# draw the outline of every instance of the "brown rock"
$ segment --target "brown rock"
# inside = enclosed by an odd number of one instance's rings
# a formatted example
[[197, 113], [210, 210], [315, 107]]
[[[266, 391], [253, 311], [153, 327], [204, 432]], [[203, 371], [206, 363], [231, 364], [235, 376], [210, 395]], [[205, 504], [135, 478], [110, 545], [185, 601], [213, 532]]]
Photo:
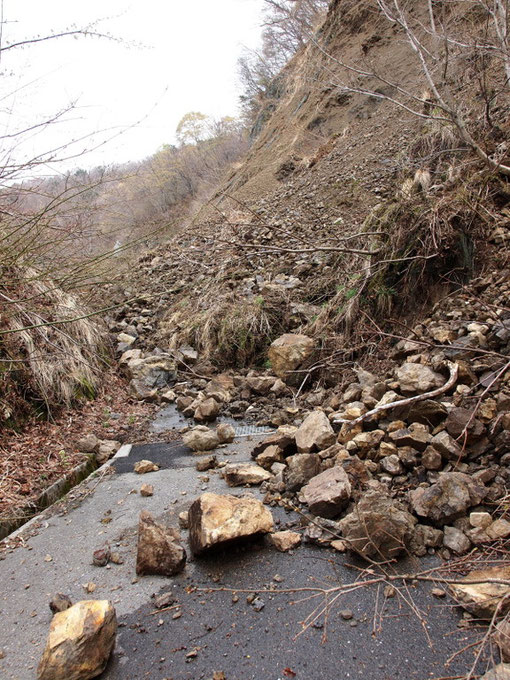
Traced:
[[46, 646], [38, 670], [38, 680], [88, 680], [97, 676], [104, 670], [114, 645], [117, 628], [115, 609], [108, 600], [91, 600], [79, 602], [64, 611], [55, 614], [52, 620]]
[[159, 466], [151, 461], [143, 459], [145, 460], [137, 461], [134, 465], [134, 472], [138, 474], [145, 474], [151, 472], [160, 470]]
[[267, 395], [271, 390], [276, 382], [277, 378], [273, 376], [256, 376], [252, 377], [248, 377], [246, 380], [246, 383], [250, 390], [256, 394], [261, 395]]
[[311, 357], [314, 350], [314, 340], [308, 336], [296, 334], [284, 334], [274, 341], [271, 345], [268, 351], [268, 357], [271, 363], [272, 368], [275, 374], [286, 382], [292, 383], [303, 380], [297, 377], [291, 372], [302, 366], [304, 362]]
[[400, 384], [400, 390], [404, 395], [413, 394], [420, 394], [431, 391], [442, 386], [447, 381], [442, 375], [434, 371], [429, 367], [421, 364], [413, 363], [404, 363], [396, 372], [396, 377]]
[[422, 463], [426, 470], [436, 471], [441, 469], [443, 463], [441, 454], [432, 446], [428, 446], [425, 450], [422, 455]]
[[487, 489], [467, 475], [462, 473], [453, 472], [451, 473], [441, 473], [437, 482], [427, 488], [419, 487], [410, 492], [409, 496], [414, 512], [422, 517], [426, 517], [440, 525], [454, 520], [466, 513], [469, 508], [479, 504], [487, 494]]
[[250, 463], [233, 463], [225, 466], [223, 470], [223, 476], [228, 485], [232, 487], [248, 484], [249, 485], [257, 485], [271, 478], [272, 474], [258, 465]]
[[201, 401], [200, 401], [194, 413], [194, 419], [199, 422], [211, 422], [215, 420], [219, 413], [220, 409], [220, 404], [216, 400], [210, 397]]
[[199, 425], [186, 432], [183, 436], [183, 443], [191, 449], [195, 451], [206, 451], [214, 449], [221, 443], [217, 433], [205, 426]]
[[468, 452], [460, 446], [445, 430], [433, 436], [429, 443], [446, 459], [455, 462], [461, 460]]
[[49, 604], [50, 609], [55, 615], [55, 613], [64, 611], [72, 606], [71, 598], [67, 595], [59, 593], [56, 593], [52, 598]]
[[301, 536], [299, 533], [291, 531], [279, 531], [281, 532], [276, 532], [270, 535], [270, 539], [276, 549], [282, 552], [286, 552], [297, 547], [301, 544]]
[[315, 476], [302, 488], [302, 497], [312, 513], [321, 517], [328, 518], [334, 517], [340, 513], [347, 505], [351, 496], [351, 485], [347, 474], [342, 467], [335, 466]]
[[257, 464], [266, 469], [270, 469], [272, 465], [276, 462], [282, 463], [284, 459], [281, 449], [275, 445], [271, 445], [266, 448], [263, 452], [257, 455], [256, 460]]
[[229, 424], [225, 423], [219, 423], [216, 428], [216, 434], [221, 444], [231, 443], [235, 437], [235, 430], [233, 426]]
[[251, 455], [254, 459], [269, 446], [276, 446], [287, 456], [296, 453], [295, 433], [297, 432], [297, 427], [288, 425], [283, 425], [278, 428], [276, 432], [272, 434], [254, 447]]
[[229, 495], [219, 495], [211, 493], [204, 493], [192, 504], [189, 511], [190, 538], [190, 546], [193, 553], [198, 555], [214, 547], [224, 545], [236, 540], [252, 537], [271, 532], [273, 528], [273, 519], [271, 513], [260, 501], [248, 496], [239, 498]]
[[479, 680], [510, 680], [510, 664], [500, 663], [487, 672], [482, 676], [479, 677]]
[[385, 495], [382, 491], [373, 489], [365, 493], [357, 504], [354, 510], [345, 517], [338, 523], [343, 537], [349, 548], [362, 556], [379, 561], [394, 558], [404, 551], [411, 540], [416, 519], [409, 513], [395, 500]]
[[[510, 581], [510, 566], [496, 566], [489, 569], [472, 571], [458, 583], [449, 586], [453, 596], [462, 606], [477, 617], [491, 620], [503, 597], [510, 595], [510, 585], [485, 582], [489, 580], [497, 580]], [[507, 597], [497, 612], [502, 615], [506, 613], [510, 607], [510, 597]], [[477, 582], [469, 585], [469, 581]]]
[[298, 452], [303, 453], [309, 453], [326, 449], [334, 443], [336, 439], [335, 433], [327, 417], [323, 411], [314, 411], [305, 418], [302, 424], [295, 433], [295, 439]]
[[98, 451], [100, 443], [100, 441], [94, 434], [90, 433], [80, 438], [76, 443], [76, 449], [81, 452], [88, 453], [93, 453]]
[[120, 447], [121, 443], [116, 440], [102, 440], [99, 445], [99, 448], [97, 454], [97, 461], [99, 465], [103, 464], [113, 457]]
[[497, 623], [495, 631], [493, 635], [493, 639], [500, 651], [502, 661], [506, 663], [510, 661], [510, 620], [505, 619]]
[[144, 497], [149, 497], [153, 495], [154, 491], [154, 487], [151, 484], [143, 483], [140, 489], [140, 495]]
[[216, 468], [218, 463], [216, 455], [208, 455], [201, 458], [196, 462], [195, 467], [197, 471], [203, 472], [212, 469]]
[[[472, 410], [458, 407], [451, 410], [445, 422], [445, 426], [448, 433], [456, 440], [458, 439], [461, 444], [465, 443], [470, 443], [479, 439], [485, 434], [485, 427], [474, 415]], [[469, 422], [469, 428], [467, 426]]]
[[152, 515], [147, 510], [142, 510], [139, 517], [136, 573], [140, 575], [157, 574], [155, 575], [171, 576], [183, 570], [186, 560], [186, 553], [180, 542], [180, 536], [177, 530], [157, 524]]

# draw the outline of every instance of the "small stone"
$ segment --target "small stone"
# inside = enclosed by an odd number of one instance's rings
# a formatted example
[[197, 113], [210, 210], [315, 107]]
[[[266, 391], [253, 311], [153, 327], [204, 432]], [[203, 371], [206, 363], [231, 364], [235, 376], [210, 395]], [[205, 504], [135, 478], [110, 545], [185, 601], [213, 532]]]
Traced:
[[471, 542], [463, 532], [456, 528], [451, 526], [444, 526], [444, 532], [443, 545], [457, 554], [464, 554], [471, 548]]
[[382, 458], [380, 464], [381, 468], [390, 475], [395, 476], [402, 474], [404, 470], [401, 462], [398, 456], [394, 454]]
[[383, 593], [386, 598], [392, 598], [396, 596], [396, 590], [393, 586], [389, 585], [388, 585], [383, 589]]
[[111, 554], [110, 547], [106, 545], [94, 551], [92, 561], [95, 566], [102, 567], [106, 566], [110, 560]]
[[180, 513], [179, 514], [178, 519], [180, 528], [185, 529], [185, 530], [189, 528], [189, 515], [188, 511], [184, 511]]
[[208, 455], [204, 456], [197, 461], [195, 465], [196, 470], [200, 472], [209, 471], [207, 470], [213, 469], [217, 467], [217, 459], [216, 455]]
[[432, 588], [431, 590], [431, 594], [435, 597], [438, 598], [444, 598], [446, 595], [446, 591], [440, 588]]
[[97, 586], [94, 582], [89, 582], [85, 584], [83, 584], [84, 591], [85, 590], [88, 594], [92, 593], [96, 590]]
[[339, 611], [340, 617], [344, 620], [350, 620], [353, 618], [353, 614], [352, 610], [348, 609], [344, 609]]
[[233, 426], [229, 424], [225, 423], [220, 423], [216, 428], [216, 434], [218, 438], [220, 443], [224, 444], [233, 442], [235, 438], [235, 430]]
[[338, 552], [342, 553], [346, 552], [347, 548], [347, 546], [345, 542], [339, 539], [334, 539], [336, 540], [331, 541], [330, 546], [335, 550]]
[[122, 557], [119, 552], [115, 551], [111, 553], [110, 560], [113, 563], [119, 565], [124, 563], [124, 559]]
[[151, 484], [143, 483], [140, 489], [140, 495], [144, 497], [148, 497], [153, 496], [154, 491], [154, 487]]
[[510, 522], [501, 518], [494, 521], [491, 525], [486, 528], [486, 532], [491, 539], [496, 540], [506, 538], [510, 535]]
[[252, 604], [253, 608], [258, 612], [262, 611], [262, 610], [265, 606], [265, 602], [260, 598], [256, 597], [253, 601]]
[[160, 470], [159, 465], [158, 465], [149, 460], [145, 460], [137, 461], [134, 465], [134, 472], [138, 474], [145, 474], [151, 472]]
[[71, 598], [67, 595], [58, 593], [53, 596], [49, 604], [49, 608], [54, 614], [58, 612], [64, 611], [72, 606]]
[[276, 532], [270, 535], [270, 539], [272, 543], [276, 549], [282, 552], [286, 552], [297, 547], [301, 544], [301, 536], [299, 533], [291, 531], [279, 531], [281, 532]]
[[435, 471], [440, 470], [443, 464], [442, 457], [440, 453], [432, 446], [428, 446], [422, 454], [421, 461], [426, 470]]
[[323, 411], [314, 411], [305, 418], [302, 424], [295, 433], [295, 439], [298, 451], [301, 453], [310, 453], [323, 450], [332, 445], [336, 441], [336, 436], [330, 423], [327, 417]]
[[492, 518], [489, 512], [471, 512], [469, 516], [469, 520], [472, 527], [476, 527], [478, 528], [485, 529], [492, 524]]

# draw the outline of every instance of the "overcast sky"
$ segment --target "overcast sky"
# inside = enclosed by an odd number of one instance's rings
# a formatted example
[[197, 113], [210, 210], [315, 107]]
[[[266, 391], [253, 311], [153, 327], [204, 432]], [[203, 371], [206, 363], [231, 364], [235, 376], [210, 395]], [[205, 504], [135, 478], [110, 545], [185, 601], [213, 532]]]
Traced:
[[[109, 144], [74, 161], [69, 161], [65, 167], [85, 167], [140, 159], [155, 152], [162, 144], [174, 142], [175, 128], [184, 114], [190, 111], [199, 111], [214, 117], [236, 114], [239, 94], [236, 63], [243, 47], [256, 48], [260, 40], [261, 0], [89, 0], [82, 2], [66, 0], [4, 0], [2, 46], [19, 39], [58, 32], [75, 24], [78, 28], [103, 17], [99, 28], [123, 39], [121, 43], [99, 39], [79, 39], [65, 38], [40, 43], [22, 50], [7, 50], [1, 53], [2, 89], [0, 116], [0, 129], [4, 136], [51, 116], [71, 103], [76, 101], [76, 108], [58, 123], [40, 131], [13, 151], [17, 158], [43, 152], [96, 131], [113, 128], [110, 133], [99, 133], [86, 141], [88, 148], [100, 143], [104, 137], [126, 130]], [[4, 139], [2, 158], [5, 163], [5, 150], [14, 144]]]

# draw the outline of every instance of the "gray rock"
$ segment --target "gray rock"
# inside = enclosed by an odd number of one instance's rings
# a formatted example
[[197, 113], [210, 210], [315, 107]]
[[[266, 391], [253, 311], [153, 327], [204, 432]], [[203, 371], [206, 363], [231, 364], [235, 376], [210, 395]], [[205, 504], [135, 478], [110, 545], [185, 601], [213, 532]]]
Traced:
[[311, 479], [320, 472], [321, 458], [316, 454], [296, 454], [287, 458], [287, 469], [285, 472], [285, 483], [287, 491], [297, 491]]
[[471, 548], [471, 542], [467, 536], [463, 532], [456, 528], [451, 526], [444, 526], [444, 534], [443, 543], [445, 547], [457, 554], [464, 554]]

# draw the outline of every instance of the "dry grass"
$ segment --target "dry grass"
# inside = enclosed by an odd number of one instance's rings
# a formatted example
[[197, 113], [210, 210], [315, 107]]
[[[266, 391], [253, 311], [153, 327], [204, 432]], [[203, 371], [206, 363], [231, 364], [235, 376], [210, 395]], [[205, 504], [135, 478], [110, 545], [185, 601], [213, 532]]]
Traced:
[[240, 298], [232, 294], [224, 294], [215, 288], [201, 298], [197, 309], [196, 301], [181, 301], [164, 322], [163, 336], [171, 348], [176, 348], [183, 344], [190, 344], [196, 348], [204, 359], [211, 360], [218, 366], [244, 366], [261, 361], [268, 346], [284, 329], [283, 318], [286, 313], [286, 300], [278, 296], [266, 297]]
[[49, 280], [45, 279], [34, 269], [17, 265], [5, 273], [0, 291], [2, 310], [0, 334], [0, 376], [5, 391], [9, 382], [17, 384], [19, 392], [26, 398], [44, 403], [48, 409], [57, 405], [68, 406], [80, 398], [90, 398], [94, 396], [105, 364], [105, 329], [96, 317], [85, 318], [54, 326], [52, 322], [69, 320], [87, 316], [88, 311], [74, 296], [64, 291]]

